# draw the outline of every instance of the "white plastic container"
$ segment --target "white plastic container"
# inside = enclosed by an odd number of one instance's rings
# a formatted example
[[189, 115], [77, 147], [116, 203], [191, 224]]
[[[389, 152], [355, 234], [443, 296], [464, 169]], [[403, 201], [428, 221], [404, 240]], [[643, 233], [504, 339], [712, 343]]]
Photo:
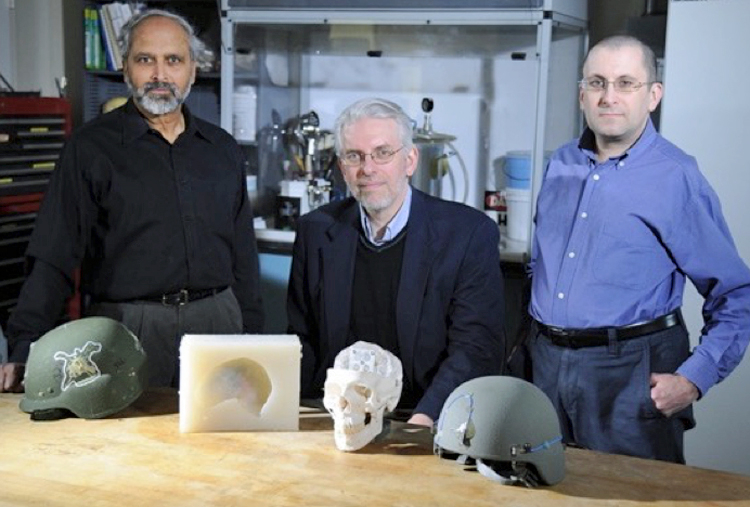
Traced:
[[527, 189], [520, 189], [508, 188], [504, 191], [507, 210], [507, 235], [509, 239], [517, 241], [528, 241], [530, 232], [531, 210], [531, 190]]
[[257, 180], [257, 175], [246, 175], [246, 187], [249, 199], [254, 203], [257, 199], [258, 195]]
[[255, 141], [257, 127], [256, 123], [257, 97], [257, 92], [255, 86], [238, 86], [233, 93], [233, 135], [239, 141]]

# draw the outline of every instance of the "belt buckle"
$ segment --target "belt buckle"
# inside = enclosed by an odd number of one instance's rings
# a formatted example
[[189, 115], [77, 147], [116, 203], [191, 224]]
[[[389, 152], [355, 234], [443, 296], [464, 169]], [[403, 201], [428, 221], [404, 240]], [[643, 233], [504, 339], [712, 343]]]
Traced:
[[562, 340], [569, 342], [574, 335], [575, 337], [575, 332], [562, 328], [554, 327], [550, 328], [553, 335]]
[[189, 301], [189, 293], [187, 289], [183, 289], [178, 292], [173, 294], [164, 294], [162, 297], [162, 304], [169, 306], [174, 305], [179, 305], [179, 306], [187, 304]]
[[567, 330], [563, 328], [555, 327], [549, 327], [554, 342], [560, 346], [569, 348], [573, 348], [575, 344], [573, 338], [575, 333]]

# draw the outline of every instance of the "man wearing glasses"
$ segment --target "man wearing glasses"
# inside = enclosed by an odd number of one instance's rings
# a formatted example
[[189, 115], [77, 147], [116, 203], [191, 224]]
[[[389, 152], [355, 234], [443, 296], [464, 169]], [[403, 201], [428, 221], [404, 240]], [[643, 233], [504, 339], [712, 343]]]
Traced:
[[[580, 138], [561, 147], [549, 160], [537, 202], [536, 227], [531, 260], [532, 294], [529, 310], [537, 325], [529, 345], [534, 383], [545, 391], [556, 405], [565, 441], [602, 451], [684, 463], [683, 432], [695, 426], [691, 404], [728, 375], [742, 358], [750, 336], [750, 272], [738, 254], [714, 191], [699, 171], [696, 160], [657, 134], [649, 116], [662, 98], [662, 84], [657, 81], [654, 53], [636, 38], [615, 35], [593, 46], [584, 63], [579, 99], [588, 126]], [[692, 352], [680, 311], [686, 278], [690, 279], [705, 300], [703, 311], [705, 323], [699, 345]]]
[[303, 346], [302, 371], [302, 397], [320, 398], [326, 375], [338, 352], [359, 340], [378, 344], [401, 359], [404, 371], [404, 385], [399, 408], [410, 410], [409, 422], [430, 426], [437, 417], [447, 396], [461, 383], [475, 377], [499, 373], [504, 349], [503, 318], [504, 304], [498, 245], [498, 226], [480, 212], [462, 204], [440, 200], [410, 187], [409, 179], [417, 167], [419, 153], [412, 141], [411, 120], [397, 104], [381, 99], [363, 99], [345, 109], [335, 123], [335, 140], [340, 169], [352, 197], [317, 209], [299, 219], [295, 242], [287, 303], [289, 331], [300, 336]]

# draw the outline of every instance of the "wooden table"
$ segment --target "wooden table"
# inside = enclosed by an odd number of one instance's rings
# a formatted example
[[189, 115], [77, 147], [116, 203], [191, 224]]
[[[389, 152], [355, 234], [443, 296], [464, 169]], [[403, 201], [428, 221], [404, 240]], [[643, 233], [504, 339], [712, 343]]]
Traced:
[[390, 436], [355, 453], [338, 452], [333, 441], [332, 424], [327, 414], [302, 409], [299, 432], [261, 432], [182, 434], [178, 433], [177, 394], [171, 390], [148, 391], [132, 406], [114, 418], [99, 420], [68, 419], [36, 423], [18, 409], [21, 394], [0, 394], [0, 506], [36, 505], [43, 506], [349, 506], [481, 506], [520, 505], [525, 506], [652, 505], [685, 507], [694, 505], [729, 506], [750, 505], [750, 477], [659, 462], [573, 449], [566, 450], [567, 475], [563, 482], [553, 487], [533, 489], [498, 484], [454, 462], [433, 456], [430, 433], [394, 421]]

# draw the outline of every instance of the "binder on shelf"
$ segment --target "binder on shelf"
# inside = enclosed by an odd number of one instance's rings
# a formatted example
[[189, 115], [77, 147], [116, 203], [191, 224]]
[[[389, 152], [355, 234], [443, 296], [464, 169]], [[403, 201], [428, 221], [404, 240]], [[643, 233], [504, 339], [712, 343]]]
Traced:
[[124, 24], [135, 14], [145, 8], [145, 4], [141, 2], [112, 2], [103, 3], [97, 7], [84, 7], [84, 14], [85, 68], [91, 70], [107, 70], [116, 71], [122, 69], [123, 57], [118, 43]]
[[106, 68], [106, 64], [103, 53], [102, 44], [101, 29], [99, 23], [99, 14], [97, 9], [90, 7], [84, 7], [84, 38], [85, 68], [89, 70], [101, 70]]
[[114, 65], [114, 70], [118, 70], [122, 69], [122, 56], [120, 50], [118, 41], [122, 26], [121, 14], [119, 9], [118, 4], [110, 3], [103, 6], [105, 9], [112, 25], [113, 40], [112, 49], [112, 58]]
[[102, 42], [99, 14], [98, 9], [91, 9], [91, 17], [92, 31], [91, 36], [93, 67], [95, 69], [101, 70], [106, 69], [106, 62]]
[[93, 59], [92, 55], [93, 49], [91, 39], [92, 26], [91, 9], [85, 6], [84, 11], [84, 53], [85, 69], [93, 69]]
[[122, 28], [125, 24], [136, 11], [129, 3], [111, 2], [99, 6], [95, 20], [100, 26], [99, 34], [100, 32], [101, 46], [105, 55], [104, 60], [106, 63], [102, 68], [109, 70], [122, 70], [122, 55], [118, 41], [122, 32]]
[[99, 17], [102, 30], [101, 31], [106, 57], [106, 70], [118, 70], [116, 64], [114, 48], [116, 45], [116, 38], [112, 21], [107, 8], [107, 3], [99, 7]]

